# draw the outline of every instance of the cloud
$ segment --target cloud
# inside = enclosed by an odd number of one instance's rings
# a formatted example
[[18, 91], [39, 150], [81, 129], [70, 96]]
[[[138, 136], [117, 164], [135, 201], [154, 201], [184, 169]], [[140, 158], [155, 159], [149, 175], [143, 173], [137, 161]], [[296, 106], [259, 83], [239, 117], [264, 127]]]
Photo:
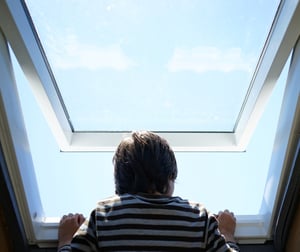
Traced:
[[56, 46], [55, 53], [52, 53], [50, 57], [56, 68], [63, 69], [81, 69], [96, 70], [104, 68], [112, 69], [120, 71], [136, 66], [136, 63], [125, 54], [120, 45], [116, 44], [105, 46], [99, 46], [97, 45], [80, 43], [75, 36], [68, 36], [62, 44], [61, 42], [60, 47]]
[[218, 48], [214, 47], [206, 47], [198, 46], [200, 47], [189, 48], [191, 49], [183, 48], [176, 48], [170, 60], [167, 65], [167, 69], [171, 72], [184, 71], [192, 71], [198, 73], [202, 73], [210, 71], [218, 71], [225, 72], [238, 71], [242, 71], [251, 72], [253, 63], [253, 59], [248, 58], [242, 55], [242, 52], [240, 48], [231, 48], [226, 50], [222, 50]]

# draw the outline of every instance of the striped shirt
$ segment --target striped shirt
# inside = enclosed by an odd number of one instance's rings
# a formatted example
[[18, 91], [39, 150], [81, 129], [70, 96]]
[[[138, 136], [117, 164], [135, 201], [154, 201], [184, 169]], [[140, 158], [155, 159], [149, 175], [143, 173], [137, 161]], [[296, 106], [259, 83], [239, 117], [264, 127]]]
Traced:
[[120, 196], [115, 196], [99, 202], [96, 208], [91, 214], [87, 227], [84, 231], [80, 231], [73, 239], [72, 243], [59, 249], [59, 252], [76, 251], [86, 252], [91, 251], [97, 252], [98, 251], [213, 251], [217, 252], [230, 251], [239, 251], [238, 245], [231, 243], [226, 243], [224, 238], [219, 232], [216, 218], [212, 215], [208, 213], [202, 205], [184, 200], [179, 197], [166, 197], [154, 195], [137, 195], [125, 194]]

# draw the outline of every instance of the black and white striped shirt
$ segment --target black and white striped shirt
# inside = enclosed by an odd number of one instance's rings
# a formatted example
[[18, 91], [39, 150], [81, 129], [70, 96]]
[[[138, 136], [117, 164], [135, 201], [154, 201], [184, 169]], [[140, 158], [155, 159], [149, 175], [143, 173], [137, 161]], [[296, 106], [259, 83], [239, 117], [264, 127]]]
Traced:
[[65, 246], [59, 250], [60, 252], [69, 251], [144, 251], [214, 251], [218, 252], [229, 251], [239, 251], [238, 246], [232, 243], [226, 243], [224, 237], [220, 234], [215, 217], [209, 214], [202, 205], [184, 200], [179, 197], [166, 197], [154, 195], [137, 195], [126, 194], [119, 196], [115, 196], [99, 202], [96, 208], [91, 214], [87, 229], [74, 237], [71, 246]]

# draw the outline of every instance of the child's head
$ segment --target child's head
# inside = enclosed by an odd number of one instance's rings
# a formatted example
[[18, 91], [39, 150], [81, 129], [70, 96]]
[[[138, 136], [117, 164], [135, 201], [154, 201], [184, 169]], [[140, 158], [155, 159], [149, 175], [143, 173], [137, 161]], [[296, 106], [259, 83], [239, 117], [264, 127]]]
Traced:
[[132, 193], [158, 193], [166, 195], [172, 194], [173, 189], [170, 182], [174, 182], [177, 176], [177, 166], [174, 153], [165, 139], [149, 131], [145, 131], [141, 132], [133, 132], [130, 137], [123, 140], [119, 145], [116, 151], [113, 159], [114, 167], [115, 186], [117, 194]]

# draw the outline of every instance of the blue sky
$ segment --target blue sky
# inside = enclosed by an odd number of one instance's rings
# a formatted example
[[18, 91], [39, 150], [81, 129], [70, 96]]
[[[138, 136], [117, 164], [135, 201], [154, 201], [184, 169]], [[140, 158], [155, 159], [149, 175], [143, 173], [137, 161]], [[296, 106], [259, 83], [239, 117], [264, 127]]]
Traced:
[[[273, 1], [182, 1], [142, 1], [90, 1], [92, 8], [86, 8], [86, 1], [55, 1], [26, 1], [34, 12], [33, 20], [38, 20], [37, 27], [60, 89], [75, 127], [82, 130], [86, 127], [110, 129], [152, 129], [156, 130], [169, 129], [192, 129], [232, 130], [238, 112], [246, 91], [269, 26], [263, 27], [263, 23], [270, 24], [276, 9]], [[269, 126], [276, 124], [282, 91], [282, 84], [276, 92], [246, 153], [176, 153], [179, 171], [179, 175], [175, 187], [175, 194], [187, 198], [202, 202], [213, 212], [226, 208], [243, 215], [259, 213], [266, 182], [274, 132]], [[19, 68], [18, 71], [19, 88], [38, 182], [42, 201], [46, 215], [57, 217], [69, 212], [81, 212], [87, 215], [99, 199], [114, 194], [112, 157], [113, 153], [108, 152], [62, 153], [51, 133]], [[70, 2], [74, 2], [71, 12], [67, 12]], [[269, 10], [273, 3], [273, 11]], [[82, 100], [86, 94], [88, 99]], [[262, 13], [264, 19], [259, 19]]]
[[[165, 0], [161, 1], [112, 0], [108, 1], [89, 1], [89, 7], [85, 1], [27, 1], [34, 19], [61, 92], [76, 130], [127, 130], [145, 128], [156, 130], [178, 130], [231, 131], [233, 127], [246, 93], [257, 61], [269, 29], [277, 6], [273, 1], [229, 1]], [[85, 98], [90, 102], [80, 102]]]

